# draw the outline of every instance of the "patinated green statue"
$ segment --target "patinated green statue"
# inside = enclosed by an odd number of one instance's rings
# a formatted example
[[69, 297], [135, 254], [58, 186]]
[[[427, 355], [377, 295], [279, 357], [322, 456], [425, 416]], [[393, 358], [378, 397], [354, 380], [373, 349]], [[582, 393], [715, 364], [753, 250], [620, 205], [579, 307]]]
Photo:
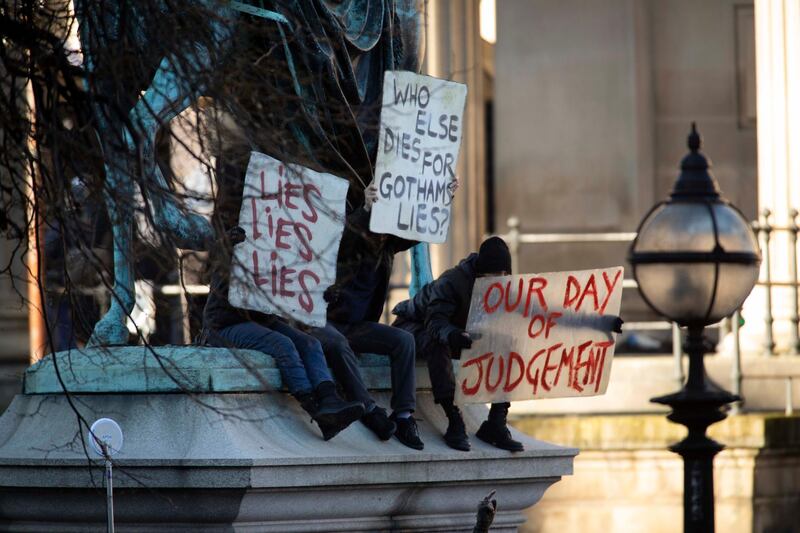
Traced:
[[[126, 344], [128, 336], [125, 321], [134, 304], [133, 246], [134, 234], [133, 199], [139, 187], [156, 227], [170, 235], [177, 247], [205, 251], [220, 234], [206, 219], [181, 207], [155, 159], [155, 144], [157, 131], [202, 96], [208, 96], [238, 123], [250, 148], [319, 168], [350, 180], [350, 204], [359, 203], [372, 176], [383, 74], [387, 69], [418, 70], [421, 15], [417, 0], [269, 0], [242, 2], [203, 0], [176, 3], [170, 0], [126, 1], [75, 0], [95, 130], [103, 153], [105, 181], [104, 194], [113, 230], [115, 281], [110, 309], [96, 325], [90, 341], [92, 345]], [[431, 279], [426, 245], [419, 245], [414, 251], [412, 291]]]

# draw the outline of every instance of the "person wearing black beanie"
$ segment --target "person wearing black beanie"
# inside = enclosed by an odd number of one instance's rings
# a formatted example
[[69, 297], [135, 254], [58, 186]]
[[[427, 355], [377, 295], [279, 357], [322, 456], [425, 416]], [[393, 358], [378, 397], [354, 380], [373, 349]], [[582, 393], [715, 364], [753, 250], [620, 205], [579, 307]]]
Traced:
[[483, 242], [479, 248], [478, 255], [475, 265], [478, 275], [493, 275], [499, 273], [511, 273], [511, 258], [509, 248], [503, 239], [499, 237], [490, 237]]
[[[475, 278], [485, 276], [506, 275], [511, 273], [511, 257], [507, 244], [500, 237], [491, 237], [482, 243], [477, 253], [472, 253], [456, 266], [443, 273], [439, 278], [423, 287], [414, 297], [398, 304], [392, 311], [397, 317], [393, 325], [413, 334], [416, 342], [416, 353], [426, 359], [433, 390], [434, 400], [443, 408], [448, 419], [448, 427], [444, 435], [445, 442], [452, 448], [463, 451], [470, 451], [470, 445], [464, 422], [458, 407], [454, 405], [455, 379], [452, 363], [453, 358], [460, 358], [461, 350], [471, 347], [472, 340], [465, 330]], [[523, 444], [513, 439], [507, 425], [508, 402], [492, 404], [488, 418], [480, 427], [476, 434], [478, 438], [496, 447], [510, 451], [523, 451]]]

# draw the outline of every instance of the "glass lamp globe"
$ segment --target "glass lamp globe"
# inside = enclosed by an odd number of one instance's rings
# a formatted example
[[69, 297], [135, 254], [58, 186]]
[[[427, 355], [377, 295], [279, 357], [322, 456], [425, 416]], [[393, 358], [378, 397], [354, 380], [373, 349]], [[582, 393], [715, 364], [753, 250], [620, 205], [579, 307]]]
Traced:
[[752, 290], [758, 276], [760, 260], [758, 245], [751, 227], [739, 210], [721, 196], [717, 183], [708, 171], [710, 163], [699, 150], [702, 142], [693, 123], [688, 140], [690, 152], [682, 161], [680, 175], [669, 198], [655, 206], [643, 219], [629, 253], [629, 259], [643, 299], [658, 313], [683, 326], [703, 326], [715, 323], [737, 310]]

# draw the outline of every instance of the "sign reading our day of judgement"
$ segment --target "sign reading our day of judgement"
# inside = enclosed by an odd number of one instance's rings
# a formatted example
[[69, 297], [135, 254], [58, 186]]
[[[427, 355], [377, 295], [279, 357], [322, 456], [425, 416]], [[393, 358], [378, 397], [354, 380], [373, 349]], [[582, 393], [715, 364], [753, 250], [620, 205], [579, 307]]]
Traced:
[[451, 203], [448, 186], [455, 177], [455, 168], [463, 131], [463, 116], [467, 89], [466, 85], [405, 71], [385, 71], [380, 132], [375, 174], [375, 180], [378, 190], [378, 200], [371, 210], [370, 230], [376, 233], [388, 233], [412, 240], [442, 244], [446, 239], [450, 221]]
[[577, 396], [590, 396], [606, 393], [614, 351], [616, 334], [610, 331], [620, 309], [622, 291], [623, 267], [605, 269], [480, 278], [475, 281], [466, 331], [475, 337], [471, 350], [463, 351], [457, 382], [456, 400], [460, 403], [479, 403]]
[[239, 224], [247, 233], [246, 241], [234, 247], [228, 296], [231, 304], [236, 307], [287, 317], [314, 326], [325, 326], [327, 305], [322, 294], [335, 280], [337, 255], [344, 225], [345, 204], [348, 182], [330, 174], [320, 173], [298, 165], [287, 165], [269, 156], [252, 151], [246, 174]]

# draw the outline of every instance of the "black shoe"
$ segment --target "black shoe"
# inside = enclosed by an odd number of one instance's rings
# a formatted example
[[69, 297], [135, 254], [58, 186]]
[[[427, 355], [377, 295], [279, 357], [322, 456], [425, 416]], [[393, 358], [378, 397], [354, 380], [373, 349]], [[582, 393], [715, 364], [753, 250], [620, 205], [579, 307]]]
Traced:
[[394, 434], [400, 442], [406, 446], [417, 450], [421, 450], [424, 448], [424, 444], [419, 437], [418, 428], [415, 419], [411, 416], [402, 418], [397, 416], [393, 413], [389, 419], [396, 423], [397, 428]]
[[449, 423], [446, 431], [444, 435], [444, 439], [448, 446], [454, 449], [462, 451], [470, 451], [471, 447], [467, 436], [464, 421], [458, 408], [453, 406], [447, 415]]
[[369, 429], [378, 436], [379, 439], [385, 441], [390, 439], [395, 433], [397, 426], [387, 415], [386, 411], [380, 407], [376, 407], [371, 411], [362, 416], [360, 421]]
[[362, 417], [364, 413], [364, 406], [358, 401], [345, 401], [339, 397], [332, 382], [327, 381], [322, 383], [313, 391], [317, 402], [316, 414], [312, 415], [322, 432], [324, 440], [329, 440], [352, 423]]
[[505, 424], [499, 426], [487, 421], [483, 422], [476, 434], [479, 439], [491, 445], [501, 449], [513, 452], [519, 452], [524, 450], [522, 443], [513, 439], [508, 428]]

